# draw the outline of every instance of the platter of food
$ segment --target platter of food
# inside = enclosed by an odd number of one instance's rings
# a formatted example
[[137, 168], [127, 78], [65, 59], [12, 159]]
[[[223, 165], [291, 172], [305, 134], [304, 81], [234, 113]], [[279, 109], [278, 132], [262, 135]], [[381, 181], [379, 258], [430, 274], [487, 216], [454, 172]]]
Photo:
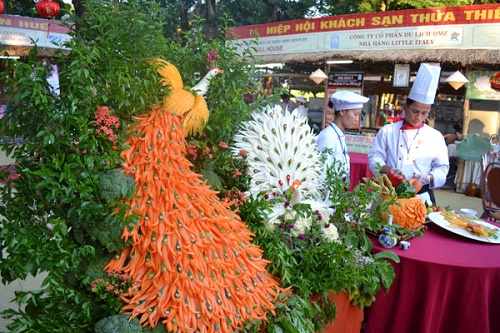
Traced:
[[428, 214], [428, 218], [437, 225], [451, 232], [467, 238], [487, 243], [500, 244], [500, 228], [486, 222], [480, 220], [475, 217], [466, 216], [452, 212], [433, 212]]

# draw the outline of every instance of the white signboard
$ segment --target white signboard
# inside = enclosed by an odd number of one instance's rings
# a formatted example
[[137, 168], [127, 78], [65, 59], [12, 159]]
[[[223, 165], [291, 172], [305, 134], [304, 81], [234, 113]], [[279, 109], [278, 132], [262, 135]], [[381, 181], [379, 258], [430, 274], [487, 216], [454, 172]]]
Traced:
[[61, 25], [59, 21], [9, 15], [0, 15], [0, 44], [12, 46], [32, 46], [34, 40], [39, 47], [54, 48], [61, 48], [63, 43], [71, 38], [68, 34], [69, 29]]

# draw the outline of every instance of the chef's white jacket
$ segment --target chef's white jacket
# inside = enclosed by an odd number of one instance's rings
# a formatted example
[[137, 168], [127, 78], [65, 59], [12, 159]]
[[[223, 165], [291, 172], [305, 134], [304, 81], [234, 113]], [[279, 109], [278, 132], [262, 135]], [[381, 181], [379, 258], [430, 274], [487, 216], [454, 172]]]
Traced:
[[[332, 122], [320, 132], [317, 138], [317, 145], [319, 150], [323, 156], [326, 156], [325, 165], [325, 169], [334, 165], [339, 165], [344, 170], [346, 178], [350, 179], [350, 159], [345, 141], [345, 134], [339, 127]], [[331, 149], [331, 154], [322, 151], [326, 149]]]
[[307, 118], [308, 116], [308, 110], [304, 105], [300, 105], [295, 109], [298, 113], [298, 114], [302, 116]]
[[380, 168], [386, 164], [396, 169], [401, 170], [405, 178], [409, 179], [415, 174], [433, 175], [434, 180], [429, 186], [430, 189], [441, 187], [445, 184], [447, 175], [449, 170], [449, 163], [447, 147], [442, 134], [433, 128], [425, 124], [420, 129], [408, 130], [403, 130], [403, 121], [382, 126], [375, 138], [374, 143], [368, 155], [368, 159], [370, 170], [374, 173], [379, 172]]

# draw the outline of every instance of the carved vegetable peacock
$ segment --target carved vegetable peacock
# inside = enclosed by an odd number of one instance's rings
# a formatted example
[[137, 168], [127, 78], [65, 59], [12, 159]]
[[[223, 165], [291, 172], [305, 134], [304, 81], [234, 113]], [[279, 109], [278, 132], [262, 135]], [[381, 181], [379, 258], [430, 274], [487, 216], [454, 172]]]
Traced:
[[[233, 150], [236, 154], [241, 150], [246, 150], [250, 166], [251, 180], [250, 193], [255, 196], [265, 193], [271, 198], [283, 194], [289, 189], [293, 190], [292, 204], [299, 203], [309, 203], [313, 209], [321, 211], [329, 215], [333, 213], [330, 202], [326, 199], [323, 191], [324, 179], [320, 155], [316, 145], [316, 138], [305, 117], [298, 114], [296, 110], [287, 113], [277, 106], [267, 108], [253, 114], [253, 119], [242, 124], [241, 129], [235, 137], [235, 146]], [[268, 216], [269, 223], [285, 213], [285, 206], [279, 203]]]
[[165, 97], [163, 101], [163, 106], [172, 113], [177, 115], [184, 116], [182, 123], [188, 135], [192, 135], [201, 131], [206, 124], [209, 118], [209, 110], [204, 96], [207, 92], [209, 88], [210, 82], [217, 74], [223, 73], [222, 69], [216, 68], [210, 69], [206, 75], [193, 87], [189, 91], [185, 89], [182, 78], [176, 66], [162, 59], [155, 59], [154, 62], [158, 73], [162, 76], [161, 83], [170, 87], [170, 94]]
[[138, 223], [130, 229], [124, 228], [122, 237], [127, 241], [131, 241], [132, 245], [116, 255], [105, 268], [109, 272], [116, 271], [125, 273], [134, 279], [132, 288], [120, 296], [126, 304], [122, 310], [138, 318], [143, 325], [154, 327], [161, 322], [169, 332], [189, 333], [198, 332], [234, 332], [248, 321], [259, 320], [266, 321], [269, 313], [274, 314], [275, 303], [280, 295], [288, 291], [280, 287], [278, 281], [266, 271], [267, 260], [262, 259], [262, 250], [251, 242], [253, 234], [237, 214], [230, 210], [230, 205], [218, 199], [216, 192], [201, 180], [201, 176], [190, 170], [191, 164], [186, 158], [186, 131], [182, 128], [180, 115], [194, 110], [183, 109], [169, 110], [167, 105], [175, 105], [175, 96], [189, 96], [174, 90], [164, 106], [156, 106], [147, 114], [136, 118], [137, 123], [130, 127], [130, 136], [122, 153], [124, 160], [123, 171], [134, 178], [137, 191], [134, 197], [126, 202], [130, 207], [129, 214], [138, 215]]

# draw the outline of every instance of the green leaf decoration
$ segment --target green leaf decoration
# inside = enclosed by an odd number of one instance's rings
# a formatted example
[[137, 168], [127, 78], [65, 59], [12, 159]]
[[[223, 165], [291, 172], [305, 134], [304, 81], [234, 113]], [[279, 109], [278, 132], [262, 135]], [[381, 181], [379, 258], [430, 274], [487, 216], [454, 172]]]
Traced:
[[390, 259], [394, 261], [395, 263], [399, 263], [400, 261], [400, 260], [399, 256], [395, 253], [391, 251], [384, 251], [374, 254], [374, 258], [379, 259]]
[[460, 159], [468, 161], [480, 162], [482, 155], [489, 152], [493, 150], [492, 146], [488, 139], [481, 137], [477, 135], [468, 135], [457, 147], [457, 153]]

